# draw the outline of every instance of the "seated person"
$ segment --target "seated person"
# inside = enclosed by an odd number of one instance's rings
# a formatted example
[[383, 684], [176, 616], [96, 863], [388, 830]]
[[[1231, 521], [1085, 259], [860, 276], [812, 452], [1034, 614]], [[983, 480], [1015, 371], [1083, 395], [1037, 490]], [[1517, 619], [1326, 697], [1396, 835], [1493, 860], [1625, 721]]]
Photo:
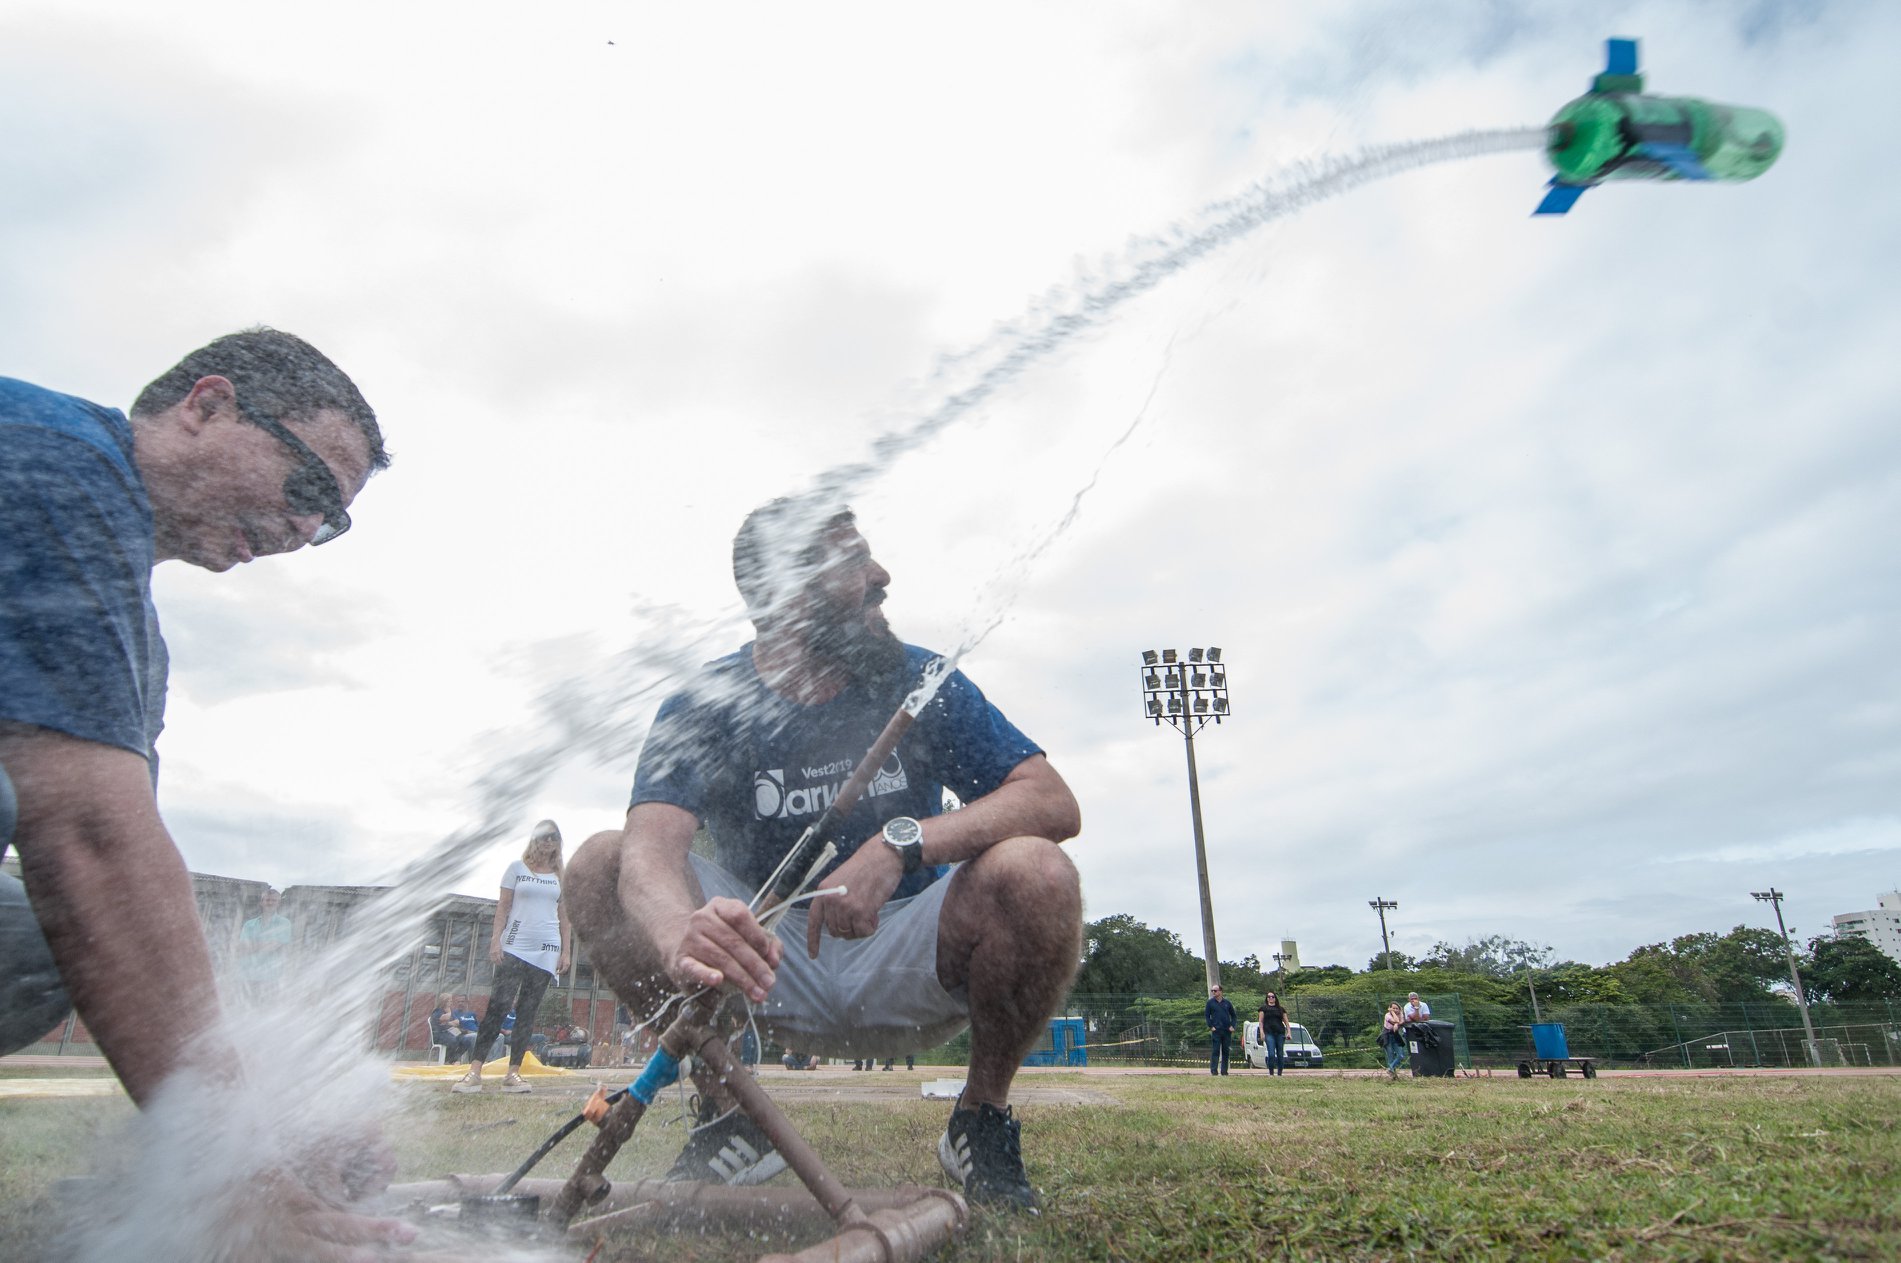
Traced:
[[444, 1064], [454, 1064], [470, 1054], [475, 1042], [475, 1034], [462, 1029], [451, 1005], [445, 1001], [429, 1016], [431, 1043], [441, 1045], [445, 1048]]

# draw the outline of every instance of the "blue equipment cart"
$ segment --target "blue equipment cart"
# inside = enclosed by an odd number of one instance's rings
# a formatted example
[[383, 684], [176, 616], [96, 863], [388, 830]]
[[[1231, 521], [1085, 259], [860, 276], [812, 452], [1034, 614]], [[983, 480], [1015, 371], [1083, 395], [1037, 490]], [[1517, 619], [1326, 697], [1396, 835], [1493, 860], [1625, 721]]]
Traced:
[[1563, 1024], [1554, 1022], [1541, 1022], [1530, 1025], [1534, 1051], [1534, 1057], [1518, 1062], [1518, 1076], [1527, 1079], [1541, 1071], [1553, 1079], [1567, 1077], [1572, 1066], [1577, 1066], [1584, 1078], [1596, 1078], [1596, 1070], [1592, 1059], [1570, 1057]]

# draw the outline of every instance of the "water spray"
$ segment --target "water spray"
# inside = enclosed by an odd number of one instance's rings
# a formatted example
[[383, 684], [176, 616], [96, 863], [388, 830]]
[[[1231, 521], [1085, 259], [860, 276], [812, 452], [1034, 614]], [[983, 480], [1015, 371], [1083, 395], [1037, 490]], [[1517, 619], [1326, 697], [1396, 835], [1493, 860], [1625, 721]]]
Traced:
[[[513, 1190], [541, 1160], [586, 1121], [602, 1129], [551, 1207], [549, 1223], [564, 1229], [581, 1208], [602, 1201], [612, 1188], [602, 1173], [661, 1091], [679, 1079], [683, 1060], [695, 1055], [712, 1067], [740, 1100], [740, 1106], [770, 1137], [843, 1230], [841, 1243], [852, 1230], [877, 1231], [884, 1240], [900, 1221], [916, 1236], [918, 1216], [890, 1210], [895, 1224], [873, 1230], [872, 1221], [744, 1071], [735, 1071], [726, 1035], [718, 1030], [719, 990], [711, 987], [668, 997], [650, 1022], [656, 1021], [677, 1003], [681, 1008], [635, 1083], [610, 1094], [599, 1087], [580, 1112], [566, 1122], [491, 1190], [462, 1196], [461, 1215], [472, 1222], [533, 1226], [542, 1195]], [[826, 837], [837, 820], [851, 812], [878, 771], [954, 668], [948, 659], [938, 657], [932, 659], [824, 812], [804, 831], [750, 901], [749, 909], [768, 929], [793, 905], [823, 894], [845, 893], [844, 886], [802, 894], [838, 851]], [[959, 1198], [948, 1212], [936, 1203], [925, 1203], [923, 1223], [931, 1225], [917, 1240], [939, 1242], [962, 1223], [963, 1207]]]

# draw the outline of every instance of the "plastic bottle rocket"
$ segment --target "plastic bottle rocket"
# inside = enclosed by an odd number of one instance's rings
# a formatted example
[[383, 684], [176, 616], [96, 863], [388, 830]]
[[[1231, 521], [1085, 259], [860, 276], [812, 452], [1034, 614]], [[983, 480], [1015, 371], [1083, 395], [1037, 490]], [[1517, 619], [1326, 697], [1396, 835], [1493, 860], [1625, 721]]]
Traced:
[[1545, 153], [1555, 170], [1548, 193], [1533, 214], [1555, 215], [1567, 212], [1584, 190], [1607, 180], [1640, 179], [1655, 180], [1742, 181], [1755, 178], [1774, 164], [1784, 145], [1784, 129], [1776, 117], [1760, 109], [1725, 105], [1693, 98], [1645, 95], [1637, 63], [1637, 40], [1614, 37], [1607, 41], [1607, 69], [1593, 79], [1591, 91], [1563, 106], [1549, 124]]

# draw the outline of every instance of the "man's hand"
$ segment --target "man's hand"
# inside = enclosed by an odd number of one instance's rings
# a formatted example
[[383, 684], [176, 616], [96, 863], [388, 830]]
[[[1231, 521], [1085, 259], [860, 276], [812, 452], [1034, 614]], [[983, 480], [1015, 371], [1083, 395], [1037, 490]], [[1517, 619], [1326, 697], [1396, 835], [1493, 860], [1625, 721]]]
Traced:
[[259, 1176], [225, 1227], [228, 1240], [243, 1247], [242, 1257], [267, 1263], [339, 1263], [367, 1259], [412, 1257], [393, 1248], [414, 1241], [417, 1230], [400, 1220], [356, 1215], [339, 1208], [315, 1194], [296, 1177], [281, 1171]]
[[498, 938], [493, 938], [488, 953], [491, 964], [497, 965], [501, 963], [503, 952]]
[[415, 1228], [397, 1219], [359, 1215], [347, 1210], [348, 1204], [386, 1188], [395, 1170], [395, 1157], [378, 1130], [324, 1138], [282, 1168], [260, 1174], [243, 1195], [229, 1228], [249, 1248], [243, 1257], [287, 1263], [309, 1260], [411, 1259], [415, 1256], [390, 1248], [409, 1244], [417, 1237]]
[[688, 989], [732, 985], [756, 1003], [762, 1001], [775, 980], [774, 971], [782, 956], [783, 946], [760, 926], [745, 903], [733, 898], [714, 898], [691, 913], [681, 943], [672, 956], [669, 972], [675, 982]]
[[873, 835], [823, 881], [828, 885], [844, 885], [846, 894], [824, 896], [811, 902], [806, 943], [810, 957], [817, 959], [822, 932], [829, 929], [835, 937], [846, 939], [868, 938], [878, 927], [882, 907], [903, 878], [902, 861], [893, 849], [883, 843], [881, 835]]
[[313, 1144], [294, 1161], [293, 1168], [297, 1183], [335, 1208], [379, 1192], [387, 1187], [396, 1170], [396, 1157], [378, 1126], [368, 1125], [351, 1132], [324, 1137]]
[[560, 953], [557, 964], [556, 975], [562, 975], [567, 973], [571, 962], [571, 954], [569, 949], [563, 948]]

